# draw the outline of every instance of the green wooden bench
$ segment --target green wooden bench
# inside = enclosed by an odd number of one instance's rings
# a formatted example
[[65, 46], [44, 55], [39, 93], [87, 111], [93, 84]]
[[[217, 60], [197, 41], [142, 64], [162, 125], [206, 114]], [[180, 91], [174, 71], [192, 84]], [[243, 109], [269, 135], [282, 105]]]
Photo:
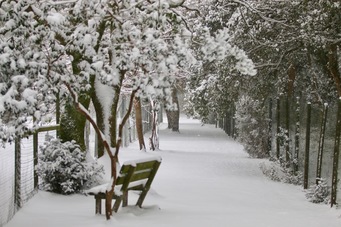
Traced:
[[[113, 199], [115, 199], [115, 202], [112, 208], [114, 212], [117, 212], [122, 201], [122, 206], [124, 207], [128, 205], [128, 191], [132, 190], [136, 191], [140, 191], [140, 194], [136, 204], [136, 206], [142, 207], [142, 204], [148, 192], [156, 174], [159, 167], [161, 163], [161, 158], [157, 158], [153, 157], [154, 158], [134, 161], [125, 162], [122, 166], [118, 175], [114, 192]], [[93, 188], [87, 191], [86, 190], [86, 194], [95, 196], [95, 210], [96, 214], [101, 214], [102, 204], [102, 200], [106, 198], [105, 193], [108, 187], [108, 184], [104, 184]]]

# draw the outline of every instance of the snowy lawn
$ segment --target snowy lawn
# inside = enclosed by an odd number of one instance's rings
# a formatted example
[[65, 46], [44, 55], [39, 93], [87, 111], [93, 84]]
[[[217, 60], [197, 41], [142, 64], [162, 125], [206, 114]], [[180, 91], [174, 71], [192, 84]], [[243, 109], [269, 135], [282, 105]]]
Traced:
[[135, 143], [121, 151], [121, 162], [153, 156], [162, 156], [162, 163], [148, 194], [141, 209], [134, 206], [138, 195], [131, 193], [129, 197], [129, 206], [121, 209], [107, 222], [104, 215], [95, 215], [95, 202], [92, 196], [77, 195], [65, 196], [53, 194], [41, 191], [22, 208], [6, 226], [10, 227], [33, 226], [64, 227], [73, 226], [88, 227], [104, 226], [131, 227], [160, 227], [164, 226], [177, 227], [204, 227], [208, 226], [253, 227], [341, 227], [341, 210], [332, 209], [325, 205], [318, 205], [308, 202], [303, 191], [300, 187], [271, 181], [264, 176], [259, 168], [259, 163], [265, 160], [250, 159], [240, 144], [227, 137], [225, 133], [211, 125], [202, 126], [199, 122], [182, 118], [180, 127], [181, 133], [175, 133], [165, 129], [160, 131], [160, 151], [146, 153], [137, 151], [139, 146]]

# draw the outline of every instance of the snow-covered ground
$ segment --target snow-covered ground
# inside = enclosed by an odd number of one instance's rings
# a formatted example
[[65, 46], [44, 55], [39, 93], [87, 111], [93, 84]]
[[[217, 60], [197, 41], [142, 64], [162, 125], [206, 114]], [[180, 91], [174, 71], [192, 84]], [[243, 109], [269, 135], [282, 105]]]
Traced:
[[95, 215], [95, 202], [93, 197], [81, 195], [63, 196], [41, 191], [22, 208], [6, 226], [11, 227], [32, 226], [65, 227], [95, 227], [105, 226], [128, 227], [160, 227], [164, 226], [175, 227], [186, 227], [190, 226], [201, 227], [213, 226], [218, 227], [228, 226], [233, 227], [337, 227], [341, 227], [341, 210], [332, 209], [325, 205], [319, 205], [308, 202], [301, 187], [270, 181], [262, 174], [258, 164], [264, 160], [251, 159], [243, 150], [242, 146], [228, 137], [223, 131], [211, 125], [202, 126], [198, 121], [181, 118], [180, 133], [171, 132], [167, 129], [160, 130], [160, 151], [150, 152], [139, 152], [137, 143], [121, 150], [121, 162], [148, 157], [156, 155], [162, 157], [162, 163], [145, 201], [142, 209], [135, 207], [137, 195], [132, 192], [129, 196], [129, 206], [116, 212], [110, 221], [106, 221], [105, 215]]

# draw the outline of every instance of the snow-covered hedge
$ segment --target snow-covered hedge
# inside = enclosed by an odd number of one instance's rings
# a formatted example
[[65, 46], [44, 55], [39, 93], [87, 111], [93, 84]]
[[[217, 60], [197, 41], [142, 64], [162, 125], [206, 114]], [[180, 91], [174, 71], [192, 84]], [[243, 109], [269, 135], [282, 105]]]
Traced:
[[319, 179], [318, 184], [310, 187], [307, 192], [306, 195], [307, 198], [310, 202], [315, 203], [328, 203], [330, 199], [330, 189], [327, 185], [326, 181], [323, 179]]
[[269, 153], [268, 148], [268, 120], [266, 114], [266, 109], [262, 101], [256, 100], [249, 96], [243, 95], [236, 103], [236, 108], [235, 119], [237, 132], [238, 136], [238, 140], [243, 144], [244, 148], [248, 153], [251, 157], [260, 158], [268, 157]]
[[263, 174], [272, 180], [291, 184], [298, 185], [302, 184], [303, 180], [303, 174], [299, 171], [294, 174], [294, 173], [291, 168], [286, 167], [286, 163], [279, 160], [275, 161], [265, 161], [261, 163], [260, 164], [260, 169], [262, 170]]
[[49, 191], [61, 194], [70, 194], [79, 192], [83, 189], [85, 189], [96, 183], [97, 181], [102, 175], [104, 171], [103, 166], [99, 166], [95, 161], [87, 162], [85, 152], [81, 151], [80, 146], [73, 141], [63, 143], [58, 139], [53, 139], [46, 142], [44, 146], [40, 147], [42, 153], [38, 155], [39, 161], [36, 167], [37, 173], [41, 180], [40, 188], [43, 190]]

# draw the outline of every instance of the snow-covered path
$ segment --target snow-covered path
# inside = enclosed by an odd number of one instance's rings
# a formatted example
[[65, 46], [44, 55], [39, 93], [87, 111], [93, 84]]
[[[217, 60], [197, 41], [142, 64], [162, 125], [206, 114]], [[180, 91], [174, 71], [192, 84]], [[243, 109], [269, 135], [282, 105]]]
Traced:
[[136, 198], [134, 193], [130, 194], [129, 202], [130, 206], [119, 210], [110, 221], [106, 221], [104, 215], [94, 215], [94, 198], [80, 195], [68, 196], [55, 195], [50, 193], [40, 192], [19, 211], [11, 222], [6, 226], [10, 227], [31, 226], [64, 226], [79, 226], [86, 227], [90, 226], [145, 227], [186, 227], [190, 226], [201, 227], [211, 226], [220, 227], [228, 226], [233, 227], [322, 227], [341, 227], [341, 210], [330, 209], [328, 206], [309, 203], [300, 187], [270, 181], [260, 172], [259, 163], [265, 160], [249, 159], [240, 144], [227, 137], [225, 133], [211, 125], [202, 126], [196, 121], [183, 119], [180, 127], [181, 133], [175, 133], [165, 129], [160, 131], [160, 151], [143, 153], [137, 150], [137, 143], [121, 151], [122, 161], [134, 159], [152, 155], [161, 155], [163, 161], [142, 209], [133, 206]]

